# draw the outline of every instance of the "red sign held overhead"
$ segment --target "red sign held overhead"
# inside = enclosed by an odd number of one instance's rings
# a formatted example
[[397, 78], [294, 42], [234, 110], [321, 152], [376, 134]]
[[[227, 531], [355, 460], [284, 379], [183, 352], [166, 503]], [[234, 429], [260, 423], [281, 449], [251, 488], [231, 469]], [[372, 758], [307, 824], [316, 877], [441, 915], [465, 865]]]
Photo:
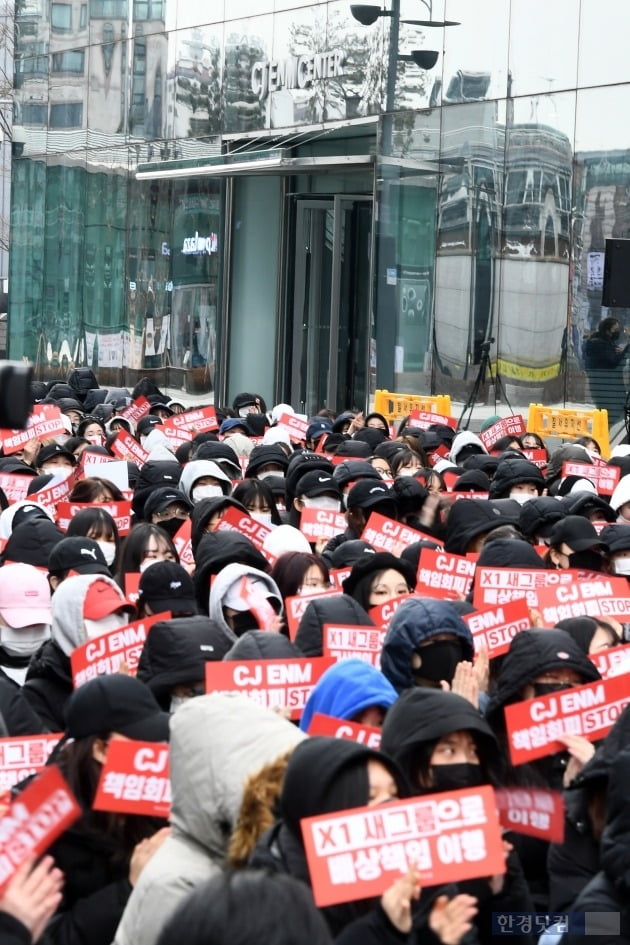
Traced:
[[212, 405], [200, 408], [188, 410], [184, 412], [173, 415], [163, 422], [165, 429], [194, 431], [196, 433], [209, 432], [219, 429], [219, 424], [216, 415], [215, 409]]
[[360, 659], [379, 669], [381, 652], [385, 631], [375, 627], [361, 627], [349, 625], [338, 625], [324, 624], [323, 629], [323, 648], [324, 656], [331, 657], [337, 662], [350, 658]]
[[102, 769], [93, 805], [94, 810], [146, 815], [168, 819], [170, 811], [171, 795], [169, 773], [169, 752], [168, 745], [161, 743], [111, 739], [109, 743], [105, 762]]
[[279, 417], [275, 425], [286, 432], [289, 436], [292, 442], [301, 442], [305, 441], [307, 432], [309, 425], [308, 419], [304, 419], [296, 415], [284, 412]]
[[474, 788], [366, 807], [304, 819], [301, 825], [315, 902], [319, 908], [338, 903], [379, 896], [413, 865], [418, 870], [422, 887], [505, 873], [505, 860], [493, 788], [489, 786]]
[[71, 654], [71, 667], [74, 687], [76, 688], [99, 675], [106, 675], [119, 672], [123, 665], [130, 676], [136, 674], [139, 658], [150, 627], [157, 621], [171, 619], [171, 612], [162, 612], [131, 623], [127, 625], [100, 635], [77, 647]]
[[70, 825], [81, 816], [82, 811], [58, 767], [50, 764], [11, 802], [9, 813], [0, 820], [0, 891], [4, 888], [20, 865], [30, 856], [40, 857]]
[[505, 436], [521, 437], [526, 431], [526, 425], [522, 415], [512, 415], [498, 421], [479, 434], [479, 436], [486, 449], [490, 452], [496, 443]]
[[312, 736], [317, 735], [341, 738], [357, 742], [373, 749], [378, 750], [380, 746], [382, 732], [380, 728], [364, 725], [354, 722], [340, 719], [321, 713], [315, 713], [312, 718], [307, 733]]
[[580, 735], [593, 742], [605, 736], [630, 700], [630, 675], [625, 674], [505, 706], [505, 717], [511, 761], [514, 766], [564, 750], [565, 746], [559, 739], [567, 735]]
[[490, 659], [494, 658], [508, 651], [512, 640], [517, 634], [530, 628], [531, 622], [527, 600], [521, 598], [500, 606], [480, 609], [473, 613], [465, 615], [461, 618], [468, 624], [472, 634], [475, 653], [485, 648]]
[[451, 554], [433, 549], [423, 548], [420, 555], [417, 579], [416, 592], [423, 596], [433, 596], [441, 598], [463, 598], [469, 593], [475, 573], [476, 561], [463, 556]]
[[416, 410], [412, 410], [409, 416], [407, 427], [418, 428], [425, 430], [434, 424], [445, 425], [455, 430], [458, 422], [456, 418], [426, 411]]
[[133, 436], [125, 430], [120, 430], [110, 445], [110, 449], [113, 454], [120, 459], [133, 462], [140, 468], [147, 462], [149, 454]]
[[150, 412], [151, 404], [143, 395], [137, 398], [126, 408], [118, 415], [127, 420], [135, 426], [136, 426], [139, 421]]
[[307, 698], [324, 671], [334, 664], [335, 660], [322, 657], [306, 659], [264, 660], [213, 662], [206, 663], [206, 692], [234, 693], [239, 692], [261, 705], [269, 708], [290, 710], [290, 719], [300, 719]]
[[15, 737], [0, 739], [0, 793], [3, 793], [44, 767], [49, 756], [55, 746], [62, 737], [62, 733], [54, 733], [31, 736]]
[[564, 839], [564, 804], [563, 795], [559, 792], [544, 789], [530, 788], [506, 788], [495, 791], [501, 825], [507, 830], [521, 834], [536, 837], [552, 843], [562, 843]]

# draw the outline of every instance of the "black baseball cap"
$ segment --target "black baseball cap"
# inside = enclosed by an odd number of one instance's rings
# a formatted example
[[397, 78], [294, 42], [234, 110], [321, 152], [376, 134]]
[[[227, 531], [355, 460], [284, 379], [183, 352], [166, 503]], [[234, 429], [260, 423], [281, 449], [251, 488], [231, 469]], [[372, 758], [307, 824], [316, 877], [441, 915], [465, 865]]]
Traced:
[[358, 482], [352, 487], [347, 496], [346, 503], [347, 508], [359, 507], [365, 509], [371, 508], [386, 503], [391, 505], [391, 510], [395, 515], [396, 509], [396, 500], [391, 490], [381, 482], [366, 479]]
[[73, 453], [68, 450], [63, 446], [57, 443], [53, 443], [45, 446], [42, 446], [37, 454], [36, 461], [37, 466], [40, 467], [48, 460], [55, 456], [64, 456], [70, 461], [72, 465], [76, 465], [76, 458]]
[[554, 524], [549, 535], [549, 545], [556, 547], [565, 543], [575, 552], [593, 548], [602, 548], [606, 547], [591, 522], [583, 516], [577, 515], [569, 515]]
[[80, 574], [102, 574], [110, 577], [110, 572], [101, 548], [95, 540], [81, 536], [74, 536], [62, 539], [51, 549], [48, 560], [48, 571], [53, 574], [74, 571]]
[[192, 510], [193, 505], [184, 493], [180, 490], [169, 487], [155, 489], [148, 497], [144, 505], [143, 516], [146, 520], [150, 519], [151, 515], [161, 512], [171, 505], [176, 504], [182, 505], [189, 510]]
[[156, 742], [166, 742], [169, 738], [169, 715], [161, 710], [150, 689], [137, 678], [121, 674], [101, 675], [81, 685], [70, 697], [66, 705], [65, 715], [66, 725], [65, 735], [75, 739], [112, 733], [119, 733], [131, 739]]
[[154, 427], [161, 424], [161, 420], [158, 416], [151, 414], [139, 419], [136, 429], [138, 435], [148, 435]]
[[145, 570], [141, 575], [139, 584], [138, 599], [139, 604], [149, 603], [153, 612], [170, 611], [173, 615], [182, 614], [197, 614], [197, 606], [192, 579], [186, 570], [180, 565], [171, 561], [157, 561]]
[[341, 491], [339, 486], [331, 474], [321, 469], [306, 472], [298, 481], [296, 485], [295, 492], [297, 496], [315, 497], [327, 494], [331, 494], [341, 498]]
[[317, 439], [326, 434], [329, 434], [333, 432], [332, 424], [328, 420], [322, 419], [318, 419], [312, 422], [311, 422], [306, 431], [306, 440], [312, 440]]

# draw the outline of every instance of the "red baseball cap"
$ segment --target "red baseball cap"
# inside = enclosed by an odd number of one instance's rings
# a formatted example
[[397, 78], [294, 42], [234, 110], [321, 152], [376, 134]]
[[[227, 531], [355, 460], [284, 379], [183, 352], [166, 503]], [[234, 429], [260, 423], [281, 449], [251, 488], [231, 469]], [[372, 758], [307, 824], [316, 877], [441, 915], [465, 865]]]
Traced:
[[98, 580], [90, 585], [83, 604], [83, 616], [88, 619], [97, 620], [122, 609], [133, 611], [134, 607], [123, 595], [121, 591], [118, 590], [106, 581]]

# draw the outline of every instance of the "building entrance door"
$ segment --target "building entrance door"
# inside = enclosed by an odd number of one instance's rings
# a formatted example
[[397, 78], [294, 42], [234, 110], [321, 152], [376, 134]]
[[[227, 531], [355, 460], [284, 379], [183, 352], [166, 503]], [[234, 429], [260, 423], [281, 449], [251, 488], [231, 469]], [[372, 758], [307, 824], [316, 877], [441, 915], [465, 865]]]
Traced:
[[363, 409], [367, 406], [370, 341], [370, 288], [371, 272], [372, 196], [343, 195], [319, 198], [295, 198], [295, 245], [292, 338], [291, 403], [300, 411], [310, 415], [325, 406], [340, 410], [351, 407]]

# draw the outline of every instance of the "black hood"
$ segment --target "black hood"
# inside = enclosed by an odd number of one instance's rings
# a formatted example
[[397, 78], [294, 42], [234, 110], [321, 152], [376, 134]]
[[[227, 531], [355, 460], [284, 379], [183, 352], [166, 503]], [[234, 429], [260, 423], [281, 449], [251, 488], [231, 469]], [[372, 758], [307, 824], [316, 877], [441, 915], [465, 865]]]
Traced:
[[195, 595], [200, 612], [208, 614], [208, 597], [210, 589], [210, 579], [230, 563], [236, 563], [255, 568], [266, 573], [270, 570], [268, 561], [264, 557], [253, 545], [247, 537], [235, 531], [207, 532], [198, 543], [196, 557], [196, 570], [194, 576]]
[[374, 626], [373, 622], [364, 609], [351, 597], [345, 594], [316, 598], [308, 604], [300, 621], [295, 639], [295, 644], [304, 656], [321, 656], [323, 652], [323, 646], [322, 633], [324, 624], [333, 624], [357, 626]]
[[59, 681], [72, 687], [72, 679], [70, 659], [53, 640], [47, 640], [31, 658], [25, 680], [38, 679], [48, 679]]
[[537, 569], [546, 569], [545, 563], [529, 542], [516, 538], [499, 538], [493, 539], [491, 535], [481, 550], [477, 563], [477, 567], [499, 567]]
[[549, 496], [542, 496], [530, 500], [521, 507], [519, 519], [519, 527], [521, 531], [527, 538], [534, 539], [540, 536], [547, 537], [555, 523], [565, 517], [566, 511], [563, 503], [557, 499]]
[[25, 563], [48, 570], [48, 560], [50, 552], [55, 545], [66, 536], [50, 519], [37, 517], [24, 522], [13, 529], [2, 554], [2, 562], [18, 562]]
[[525, 685], [542, 673], [553, 669], [570, 669], [580, 674], [584, 683], [595, 681], [601, 678], [595, 666], [566, 631], [557, 629], [533, 629], [519, 632], [512, 640], [509, 651], [504, 657], [497, 681], [497, 687], [488, 704], [487, 717], [494, 730], [503, 725], [503, 710], [505, 706], [519, 700], [521, 691]]
[[626, 899], [630, 892], [630, 805], [628, 801], [628, 785], [630, 781], [630, 749], [626, 748], [613, 760], [610, 770], [607, 804], [608, 812], [607, 823], [602, 836], [600, 848], [602, 868], [614, 886]]
[[224, 661], [275, 659], [281, 660], [295, 658], [303, 658], [303, 653], [287, 637], [279, 633], [255, 629], [244, 632], [223, 657]]
[[597, 495], [587, 492], [577, 492], [577, 493], [565, 496], [559, 503], [567, 515], [581, 515], [587, 517], [594, 512], [601, 512], [608, 523], [612, 523], [616, 521], [617, 517], [617, 513], [602, 496]]
[[149, 460], [142, 467], [136, 481], [132, 503], [133, 512], [141, 519], [143, 515], [145, 502], [156, 488], [165, 487], [177, 488], [181, 476], [182, 468], [174, 458], [172, 461], [166, 460]]
[[473, 731], [483, 761], [488, 761], [499, 752], [497, 741], [489, 725], [477, 709], [466, 699], [454, 693], [440, 690], [419, 687], [405, 691], [388, 711], [382, 730], [381, 749], [398, 764], [409, 783], [410, 788], [414, 788], [414, 758], [424, 744], [436, 741], [443, 736], [456, 731]]
[[163, 708], [168, 708], [171, 690], [175, 685], [196, 682], [205, 679], [205, 666], [207, 662], [221, 661], [235, 641], [234, 635], [208, 617], [194, 616], [156, 622], [151, 626], [140, 657], [137, 675], [139, 679], [147, 684]]
[[198, 546], [206, 533], [205, 529], [209, 521], [215, 513], [229, 507], [235, 508], [240, 512], [248, 514], [247, 509], [238, 501], [228, 496], [223, 495], [210, 498], [205, 498], [194, 504], [191, 514], [191, 543], [193, 554], [196, 558]]
[[524, 458], [513, 458], [509, 457], [500, 461], [493, 478], [490, 489], [490, 497], [493, 499], [508, 498], [512, 487], [519, 484], [530, 483], [535, 485], [540, 496], [544, 486], [544, 478], [539, 468]]
[[507, 524], [518, 526], [520, 509], [517, 503], [509, 502], [506, 507], [490, 500], [461, 499], [454, 504], [449, 513], [446, 524], [444, 548], [447, 552], [455, 554], [464, 555], [468, 546], [473, 539], [494, 529]]
[[369, 797], [369, 785], [367, 773], [367, 761], [371, 759], [380, 760], [391, 772], [403, 796], [405, 792], [404, 781], [393, 762], [380, 752], [348, 740], [316, 736], [309, 738], [297, 745], [292, 754], [286, 770], [280, 801], [281, 816], [291, 831], [299, 835], [299, 821], [303, 818], [366, 805]]

